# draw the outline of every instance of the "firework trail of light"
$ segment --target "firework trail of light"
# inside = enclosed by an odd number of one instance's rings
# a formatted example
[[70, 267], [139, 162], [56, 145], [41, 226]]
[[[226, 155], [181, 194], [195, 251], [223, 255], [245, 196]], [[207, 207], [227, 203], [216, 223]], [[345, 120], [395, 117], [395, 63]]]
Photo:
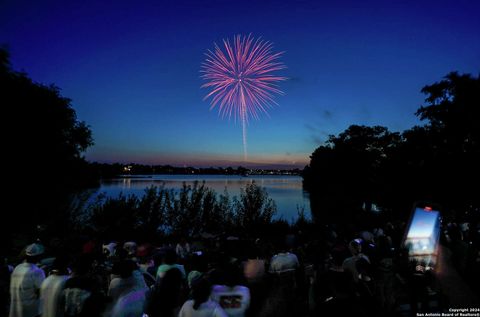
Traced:
[[201, 67], [201, 77], [207, 82], [200, 87], [210, 89], [204, 100], [211, 98], [211, 109], [218, 106], [220, 115], [229, 119], [233, 116], [235, 121], [240, 120], [242, 125], [242, 133], [244, 153], [244, 160], [247, 161], [247, 127], [250, 117], [259, 119], [259, 113], [264, 113], [268, 116], [267, 110], [277, 104], [273, 98], [275, 94], [284, 94], [279, 89], [277, 83], [288, 78], [275, 75], [274, 72], [287, 68], [279, 59], [284, 52], [272, 53], [273, 44], [260, 38], [255, 39], [251, 35], [245, 36], [238, 35], [233, 38], [232, 45], [228, 39], [223, 41], [223, 49], [215, 43], [214, 50], [207, 50], [206, 58]]

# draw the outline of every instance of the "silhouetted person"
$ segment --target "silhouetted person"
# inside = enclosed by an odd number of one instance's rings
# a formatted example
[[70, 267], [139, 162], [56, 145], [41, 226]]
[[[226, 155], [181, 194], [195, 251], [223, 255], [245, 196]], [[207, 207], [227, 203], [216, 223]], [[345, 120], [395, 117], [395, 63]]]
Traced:
[[8, 315], [9, 303], [9, 291], [11, 275], [13, 271], [13, 267], [7, 264], [6, 259], [0, 256], [0, 262], [1, 260], [0, 267], [0, 315]]
[[333, 316], [336, 315], [343, 315], [347, 316], [353, 313], [355, 301], [354, 290], [354, 285], [353, 278], [350, 273], [345, 271], [343, 267], [344, 253], [342, 250], [333, 249], [331, 256], [331, 261], [326, 271], [318, 274], [315, 284], [315, 290], [316, 300], [315, 311], [317, 315]]
[[359, 239], [353, 239], [349, 244], [349, 249], [351, 253], [352, 256], [346, 259], [343, 263], [343, 267], [345, 271], [350, 273], [351, 274], [354, 281], [357, 282], [359, 278], [359, 274], [357, 269], [356, 266], [356, 262], [360, 259], [364, 259], [369, 262], [370, 262], [368, 257], [362, 253], [362, 249], [361, 242]]
[[173, 268], [177, 268], [181, 273], [182, 274], [182, 278], [186, 279], [186, 273], [183, 265], [177, 264], [177, 255], [174, 249], [170, 248], [168, 248], [167, 250], [166, 248], [164, 255], [162, 259], [162, 264], [158, 267], [157, 271], [156, 276], [157, 281], [162, 278], [164, 277], [165, 273], [169, 270]]
[[91, 259], [87, 256], [80, 256], [73, 265], [73, 273], [71, 278], [66, 281], [63, 294], [65, 305], [65, 317], [100, 317], [105, 309], [106, 300], [105, 296], [101, 292], [101, 285], [90, 275], [91, 265]]
[[64, 317], [64, 308], [62, 298], [63, 291], [66, 281], [69, 277], [68, 266], [68, 259], [64, 256], [59, 256], [55, 258], [50, 275], [45, 279], [41, 285], [40, 293], [41, 309], [41, 315], [45, 317]]
[[244, 285], [243, 277], [239, 268], [232, 264], [225, 269], [223, 276], [223, 285], [214, 285], [211, 298], [218, 303], [230, 317], [244, 317], [247, 309], [249, 308], [250, 302], [250, 289]]
[[183, 282], [182, 273], [176, 268], [172, 268], [165, 272], [164, 276], [159, 280], [153, 288], [147, 295], [146, 313], [147, 313], [149, 317], [168, 317], [175, 316], [180, 303], [180, 298], [183, 288]]
[[209, 281], [202, 277], [194, 281], [192, 289], [192, 299], [185, 302], [182, 307], [179, 313], [178, 317], [227, 317], [227, 315], [221, 307], [215, 302], [209, 299], [210, 297], [212, 286]]
[[41, 285], [45, 278], [45, 273], [34, 263], [37, 263], [40, 257], [44, 252], [44, 249], [42, 245], [35, 243], [28, 246], [25, 251], [25, 261], [16, 266], [12, 274], [10, 284], [10, 294], [11, 298], [10, 311], [9, 317], [34, 317], [40, 315], [40, 304], [39, 295]]
[[130, 260], [122, 260], [116, 263], [115, 263], [112, 269], [112, 273], [116, 276], [110, 282], [108, 291], [108, 295], [114, 302], [118, 300], [121, 296], [131, 291], [136, 290], [146, 290], [146, 285], [142, 275], [138, 268], [136, 263]]

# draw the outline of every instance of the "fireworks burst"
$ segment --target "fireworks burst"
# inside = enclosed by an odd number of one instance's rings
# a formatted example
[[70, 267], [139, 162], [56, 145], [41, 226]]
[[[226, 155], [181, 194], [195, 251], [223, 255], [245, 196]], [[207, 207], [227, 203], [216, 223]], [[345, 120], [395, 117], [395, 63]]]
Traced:
[[238, 35], [233, 38], [232, 45], [229, 40], [223, 40], [224, 50], [215, 43], [214, 51], [208, 50], [206, 54], [206, 59], [202, 64], [202, 78], [207, 82], [200, 87], [211, 89], [204, 99], [211, 98], [211, 109], [218, 106], [220, 116], [229, 118], [234, 117], [235, 121], [240, 120], [242, 125], [244, 154], [244, 160], [247, 161], [247, 135], [246, 128], [250, 118], [259, 119], [260, 112], [268, 115], [267, 110], [277, 104], [273, 98], [275, 94], [283, 94], [276, 83], [288, 79], [284, 77], [278, 76], [273, 73], [286, 67], [278, 60], [284, 52], [272, 53], [273, 44], [259, 38], [255, 39], [251, 35], [245, 36]]

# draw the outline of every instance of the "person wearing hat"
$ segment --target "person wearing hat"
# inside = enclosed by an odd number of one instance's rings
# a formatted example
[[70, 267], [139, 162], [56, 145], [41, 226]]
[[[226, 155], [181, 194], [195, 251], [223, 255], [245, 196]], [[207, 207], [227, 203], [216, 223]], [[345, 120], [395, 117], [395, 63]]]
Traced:
[[45, 274], [42, 269], [41, 269], [35, 265], [38, 261], [44, 252], [44, 247], [40, 244], [34, 243], [26, 247], [25, 252], [25, 261], [16, 266], [11, 276], [10, 289], [11, 300], [9, 317], [34, 317], [40, 315], [39, 304], [40, 306], [39, 293], [42, 282], [45, 278]]

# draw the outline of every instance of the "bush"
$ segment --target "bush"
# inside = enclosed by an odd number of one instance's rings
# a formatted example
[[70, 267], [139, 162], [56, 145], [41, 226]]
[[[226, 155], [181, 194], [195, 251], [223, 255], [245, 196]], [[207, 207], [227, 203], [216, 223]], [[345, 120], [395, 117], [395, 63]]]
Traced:
[[[276, 212], [276, 206], [264, 188], [252, 183], [242, 190], [239, 198], [235, 197], [231, 200], [227, 191], [219, 195], [203, 183], [196, 182], [192, 185], [184, 184], [180, 191], [153, 186], [146, 189], [143, 197], [129, 196], [120, 195], [115, 198], [106, 198], [100, 195], [96, 201], [86, 207], [78, 206], [72, 211], [74, 227], [79, 230], [92, 230], [102, 237], [108, 239], [126, 239], [133, 238], [150, 241], [167, 236], [178, 237], [193, 237], [205, 233], [217, 235], [221, 234], [250, 233], [272, 223], [272, 219]], [[83, 208], [83, 213], [78, 211]]]

